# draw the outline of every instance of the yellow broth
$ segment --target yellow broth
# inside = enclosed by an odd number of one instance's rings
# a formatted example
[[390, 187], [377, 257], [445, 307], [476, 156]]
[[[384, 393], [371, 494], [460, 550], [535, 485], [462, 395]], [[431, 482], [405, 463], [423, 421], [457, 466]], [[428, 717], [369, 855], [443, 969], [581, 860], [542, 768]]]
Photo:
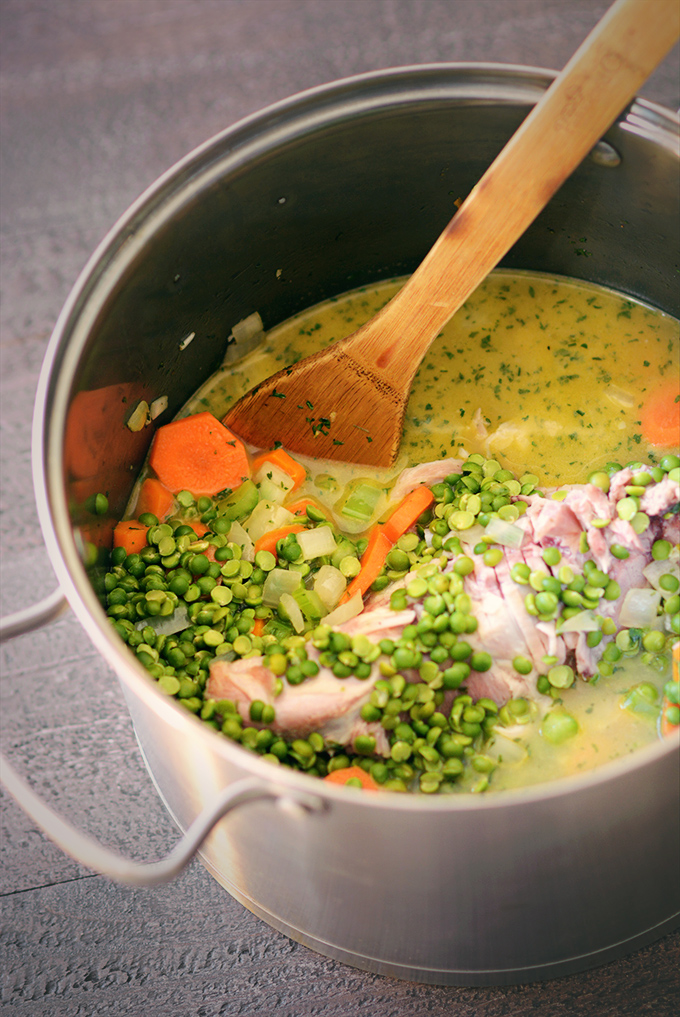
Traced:
[[[399, 467], [456, 455], [459, 447], [491, 457], [516, 473], [530, 469], [544, 484], [583, 482], [592, 469], [610, 459], [624, 463], [654, 456], [641, 433], [640, 411], [655, 386], [678, 371], [680, 329], [677, 320], [614, 292], [581, 282], [531, 273], [513, 273], [502, 270], [492, 273], [448, 324], [428, 352], [416, 376], [407, 409]], [[268, 376], [355, 330], [389, 300], [404, 280], [365, 287], [316, 306], [272, 329], [259, 349], [216, 375], [193, 404], [194, 410], [208, 405], [221, 418], [236, 399]]]

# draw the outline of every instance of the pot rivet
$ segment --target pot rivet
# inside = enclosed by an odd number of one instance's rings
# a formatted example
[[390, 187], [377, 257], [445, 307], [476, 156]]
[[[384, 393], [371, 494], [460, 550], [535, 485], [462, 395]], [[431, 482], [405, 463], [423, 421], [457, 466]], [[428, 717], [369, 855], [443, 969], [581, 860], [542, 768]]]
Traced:
[[621, 157], [617, 150], [610, 144], [601, 140], [594, 147], [590, 153], [590, 157], [597, 165], [609, 168], [615, 167], [621, 164]]

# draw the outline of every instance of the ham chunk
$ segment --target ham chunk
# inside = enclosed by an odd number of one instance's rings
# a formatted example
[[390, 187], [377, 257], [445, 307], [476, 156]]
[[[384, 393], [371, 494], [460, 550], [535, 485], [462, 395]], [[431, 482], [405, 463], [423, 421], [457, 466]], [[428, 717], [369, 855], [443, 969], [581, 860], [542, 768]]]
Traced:
[[461, 473], [463, 465], [461, 460], [453, 458], [448, 458], [437, 461], [423, 464], [402, 471], [392, 491], [391, 496], [395, 501], [399, 501], [414, 489], [422, 485], [431, 486], [442, 481], [449, 475], [453, 473]]
[[322, 668], [317, 676], [307, 679], [299, 685], [290, 685], [284, 681], [281, 692], [276, 696], [277, 677], [264, 665], [263, 657], [253, 657], [231, 662], [223, 661], [218, 658], [212, 661], [205, 694], [212, 699], [230, 699], [235, 703], [243, 721], [250, 723], [250, 707], [253, 701], [259, 700], [275, 709], [275, 719], [269, 726], [273, 731], [288, 738], [304, 738], [315, 730], [327, 740], [350, 746], [359, 734], [372, 734], [376, 739], [378, 752], [387, 755], [389, 748], [384, 729], [377, 723], [368, 724], [360, 718], [361, 708], [368, 700], [379, 675], [377, 668], [366, 681], [352, 677], [338, 679], [327, 668]]

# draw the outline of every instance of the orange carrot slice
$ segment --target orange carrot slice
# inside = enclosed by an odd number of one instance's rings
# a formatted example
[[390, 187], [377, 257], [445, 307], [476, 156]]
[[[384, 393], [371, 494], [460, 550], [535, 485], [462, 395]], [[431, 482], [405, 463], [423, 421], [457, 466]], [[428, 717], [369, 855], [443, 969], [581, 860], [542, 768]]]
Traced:
[[114, 529], [113, 538], [113, 547], [124, 547], [128, 555], [134, 553], [138, 552], [147, 545], [147, 537], [148, 527], [143, 525], [137, 520], [126, 520], [118, 523]]
[[407, 494], [390, 516], [384, 525], [384, 534], [394, 543], [409, 529], [434, 501], [435, 497], [431, 490], [425, 486], [421, 486]]
[[185, 524], [188, 525], [193, 529], [195, 534], [198, 539], [202, 538], [208, 531], [209, 528], [208, 525], [197, 519], [192, 519]]
[[332, 771], [323, 779], [327, 782], [335, 784], [344, 785], [350, 780], [357, 780], [361, 783], [361, 787], [366, 790], [378, 790], [381, 788], [372, 777], [358, 765], [354, 765], [348, 767], [340, 768]]
[[308, 506], [311, 506], [324, 515], [329, 518], [328, 512], [320, 503], [313, 499], [308, 497], [304, 497], [290, 504], [285, 504], [286, 508], [295, 515], [305, 515]]
[[251, 635], [257, 637], [262, 636], [265, 624], [265, 620], [261, 618], [255, 618], [251, 632]]
[[152, 513], [162, 522], [170, 513], [174, 504], [173, 494], [156, 478], [148, 477], [144, 481], [141, 487], [136, 509], [138, 517], [145, 513]]
[[290, 524], [270, 531], [258, 539], [254, 545], [254, 554], [258, 554], [258, 551], [265, 550], [270, 552], [276, 556], [276, 545], [278, 540], [292, 533], [298, 533], [305, 529], [305, 526], [298, 524]]
[[666, 383], [652, 393], [642, 411], [641, 418], [641, 425], [644, 436], [651, 444], [666, 447], [676, 446], [680, 441], [680, 388], [677, 381]]
[[273, 464], [287, 474], [293, 482], [293, 486], [290, 490], [294, 490], [302, 484], [306, 477], [306, 471], [304, 467], [290, 456], [284, 449], [278, 449], [258, 454], [253, 461], [253, 473], [256, 473], [263, 464], [268, 462]]
[[250, 476], [250, 466], [244, 445], [210, 413], [206, 411], [170, 423], [158, 429], [153, 442], [148, 462], [160, 481], [173, 493], [186, 489], [196, 496], [207, 495], [212, 496], [228, 488], [234, 489]]
[[387, 556], [393, 545], [392, 541], [385, 535], [382, 526], [377, 525], [371, 533], [367, 547], [361, 559], [361, 570], [358, 574], [349, 584], [345, 592], [339, 602], [344, 603], [358, 592], [364, 596], [381, 571]]

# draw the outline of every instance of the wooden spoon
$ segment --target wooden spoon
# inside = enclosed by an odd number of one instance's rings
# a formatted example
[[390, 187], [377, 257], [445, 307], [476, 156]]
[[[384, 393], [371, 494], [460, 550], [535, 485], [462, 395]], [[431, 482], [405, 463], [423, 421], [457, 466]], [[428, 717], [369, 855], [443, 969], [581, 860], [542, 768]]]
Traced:
[[383, 466], [393, 464], [399, 448], [406, 405], [414, 374], [430, 345], [446, 323], [527, 228], [618, 115], [680, 35], [680, 3], [676, 0], [618, 0], [593, 30], [477, 184], [416, 271], [397, 294], [375, 317], [348, 337], [270, 377], [239, 400], [224, 418], [224, 423], [246, 441], [265, 449], [279, 442], [292, 451], [308, 456]]

